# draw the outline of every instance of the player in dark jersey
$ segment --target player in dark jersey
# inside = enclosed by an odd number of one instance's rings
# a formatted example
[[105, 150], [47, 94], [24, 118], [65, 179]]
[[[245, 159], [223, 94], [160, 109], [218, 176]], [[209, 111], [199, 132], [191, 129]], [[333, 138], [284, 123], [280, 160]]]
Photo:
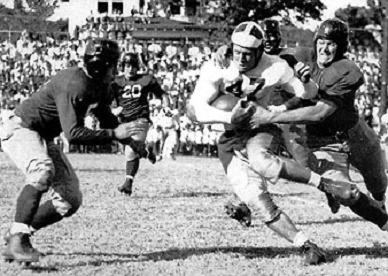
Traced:
[[306, 163], [313, 170], [321, 174], [340, 179], [349, 180], [349, 164], [357, 168], [363, 177], [367, 188], [371, 194], [371, 198], [360, 191], [356, 185], [342, 185], [335, 187], [322, 187], [323, 191], [330, 193], [344, 205], [349, 207], [354, 213], [375, 224], [383, 230], [388, 231], [388, 216], [385, 210], [385, 195], [387, 187], [387, 177], [385, 173], [384, 157], [382, 153], [378, 136], [366, 124], [359, 116], [354, 103], [356, 92], [364, 82], [363, 74], [357, 65], [345, 57], [348, 45], [349, 31], [347, 24], [337, 19], [329, 19], [322, 23], [315, 34], [314, 45], [314, 58], [311, 64], [311, 77], [319, 86], [318, 99], [306, 106], [279, 113], [273, 113], [259, 107], [251, 119], [251, 128], [268, 123], [282, 123], [299, 122], [306, 123], [306, 140], [303, 145], [308, 149], [309, 153], [306, 157]]
[[[163, 105], [168, 107], [168, 96], [159, 84], [154, 76], [149, 74], [139, 74], [140, 64], [140, 60], [137, 54], [133, 53], [129, 53], [124, 56], [122, 61], [123, 75], [117, 77], [114, 85], [115, 97], [118, 107], [122, 107], [119, 115], [120, 121], [124, 123], [128, 123], [132, 129], [132, 136], [133, 140], [145, 142], [150, 123], [149, 99], [151, 94], [157, 98], [163, 99]], [[132, 192], [133, 181], [139, 169], [140, 162], [138, 153], [129, 145], [125, 145], [126, 171], [125, 181], [123, 185], [119, 187], [119, 191], [130, 196]], [[152, 150], [152, 146], [148, 148], [148, 158], [152, 163], [156, 163], [156, 158]]]
[[[16, 109], [14, 114], [10, 114], [1, 128], [0, 135], [3, 150], [23, 173], [26, 177], [26, 184], [22, 189], [17, 200], [14, 220], [4, 237], [7, 245], [2, 254], [5, 259], [21, 262], [33, 262], [38, 261], [41, 254], [32, 247], [30, 240], [31, 234], [44, 227], [48, 226], [74, 214], [82, 204], [82, 195], [80, 190], [78, 177], [66, 156], [52, 140], [63, 131], [70, 143], [93, 144], [109, 143], [113, 140], [130, 140], [126, 125], [119, 125], [117, 119], [110, 111], [109, 103], [111, 103], [110, 84], [117, 71], [117, 64], [120, 54], [117, 43], [106, 39], [90, 39], [87, 43], [84, 58], [84, 68], [76, 67], [60, 71], [47, 82], [35, 93], [27, 99]], [[90, 130], [84, 126], [84, 118], [89, 110], [95, 113], [101, 123], [102, 130]], [[40, 205], [41, 197], [51, 188], [50, 199]]]

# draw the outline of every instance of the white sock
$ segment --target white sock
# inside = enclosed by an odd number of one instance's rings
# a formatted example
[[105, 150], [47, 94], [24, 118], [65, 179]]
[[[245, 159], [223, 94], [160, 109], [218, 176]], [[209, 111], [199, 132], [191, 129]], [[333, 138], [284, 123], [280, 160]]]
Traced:
[[31, 230], [29, 226], [27, 224], [14, 222], [11, 225], [10, 230], [10, 234], [12, 235], [18, 233], [22, 233], [31, 234]]
[[38, 231], [31, 226], [29, 226], [29, 227], [31, 234], [36, 233], [34, 232]]
[[295, 247], [299, 247], [303, 246], [305, 242], [309, 240], [307, 236], [301, 231], [299, 231], [295, 236], [293, 242], [293, 243]]
[[134, 177], [130, 175], [126, 175], [125, 178], [128, 179], [132, 179], [133, 181]]
[[313, 185], [314, 187], [318, 187], [321, 181], [321, 176], [318, 174], [314, 172], [311, 172], [311, 176], [308, 183], [309, 184]]

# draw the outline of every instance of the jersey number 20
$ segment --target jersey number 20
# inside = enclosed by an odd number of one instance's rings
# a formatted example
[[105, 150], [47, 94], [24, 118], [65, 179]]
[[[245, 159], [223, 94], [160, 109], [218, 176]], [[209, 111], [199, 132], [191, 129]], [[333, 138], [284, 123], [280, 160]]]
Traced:
[[130, 98], [134, 99], [135, 98], [139, 98], [141, 95], [141, 88], [142, 88], [140, 84], [136, 84], [132, 85], [126, 85], [124, 88], [124, 93], [122, 95], [123, 98]]

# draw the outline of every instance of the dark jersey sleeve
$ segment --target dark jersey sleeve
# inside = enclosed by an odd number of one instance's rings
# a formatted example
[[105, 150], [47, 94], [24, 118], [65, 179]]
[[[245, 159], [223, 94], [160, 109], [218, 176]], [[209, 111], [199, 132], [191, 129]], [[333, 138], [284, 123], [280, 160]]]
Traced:
[[87, 99], [87, 97], [83, 98], [83, 94], [76, 91], [78, 89], [70, 84], [68, 88], [69, 93], [58, 93], [54, 99], [58, 108], [58, 113], [61, 125], [66, 137], [70, 143], [77, 144], [103, 144], [111, 142], [113, 138], [113, 130], [110, 129], [96, 130], [89, 129], [84, 126], [84, 117], [89, 105]]
[[339, 107], [343, 106], [344, 102], [348, 102], [348, 98], [353, 98], [356, 92], [364, 82], [364, 78], [362, 73], [356, 64], [351, 61], [344, 59], [333, 64], [325, 70], [323, 75], [318, 79], [318, 83], [320, 92], [319, 94], [322, 99], [330, 101], [335, 103]]
[[288, 110], [296, 109], [302, 107], [311, 105], [315, 104], [310, 100], [304, 99], [298, 97], [294, 97], [284, 103], [284, 104]]
[[343, 60], [336, 63], [331, 67], [326, 70], [324, 75], [322, 85], [319, 87], [329, 95], [337, 96], [349, 93], [355, 92], [364, 82], [363, 74], [356, 64], [352, 62], [347, 60]]

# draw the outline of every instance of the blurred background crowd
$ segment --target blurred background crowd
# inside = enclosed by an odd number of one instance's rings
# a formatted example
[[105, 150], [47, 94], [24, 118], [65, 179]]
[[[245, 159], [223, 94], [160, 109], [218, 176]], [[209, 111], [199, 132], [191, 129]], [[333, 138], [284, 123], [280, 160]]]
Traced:
[[[226, 36], [219, 33], [211, 39], [188, 40], [188, 39], [158, 41], [154, 39], [137, 39], [132, 37], [131, 32], [133, 26], [132, 22], [145, 21], [152, 15], [142, 16], [146, 13], [134, 10], [132, 16], [136, 19], [125, 25], [119, 12], [109, 17], [105, 15], [94, 16], [91, 14], [86, 20], [85, 24], [75, 29], [75, 33], [71, 36], [59, 38], [36, 36], [26, 31], [22, 32], [16, 42], [5, 40], [1, 41], [0, 48], [0, 85], [1, 113], [5, 114], [13, 109], [25, 99], [38, 90], [40, 86], [60, 70], [73, 66], [82, 66], [84, 47], [86, 39], [90, 36], [104, 37], [118, 41], [123, 53], [133, 52], [141, 55], [142, 65], [142, 73], [154, 74], [161, 86], [168, 93], [171, 103], [171, 109], [161, 108], [161, 103], [156, 99], [149, 98], [153, 126], [149, 132], [147, 141], [152, 144], [160, 160], [163, 156], [175, 159], [176, 154], [192, 155], [208, 157], [217, 156], [217, 140], [223, 130], [223, 125], [202, 125], [191, 122], [186, 115], [186, 104], [190, 97], [200, 73], [201, 66], [204, 62], [212, 59], [215, 52], [219, 46], [224, 44]], [[381, 47], [357, 45], [352, 44], [349, 50], [348, 57], [356, 62], [365, 74], [365, 85], [358, 91], [356, 101], [360, 113], [370, 125], [378, 131], [378, 118], [377, 114], [380, 103], [381, 79]], [[122, 146], [118, 144], [106, 146], [82, 146], [68, 145], [64, 137], [58, 137], [58, 143], [62, 144], [65, 152], [96, 153], [123, 153]], [[99, 129], [98, 121], [90, 114], [85, 120], [85, 125], [90, 128]], [[174, 140], [175, 147], [169, 149], [164, 146], [167, 139]], [[218, 22], [222, 14], [214, 13], [211, 20]]]

